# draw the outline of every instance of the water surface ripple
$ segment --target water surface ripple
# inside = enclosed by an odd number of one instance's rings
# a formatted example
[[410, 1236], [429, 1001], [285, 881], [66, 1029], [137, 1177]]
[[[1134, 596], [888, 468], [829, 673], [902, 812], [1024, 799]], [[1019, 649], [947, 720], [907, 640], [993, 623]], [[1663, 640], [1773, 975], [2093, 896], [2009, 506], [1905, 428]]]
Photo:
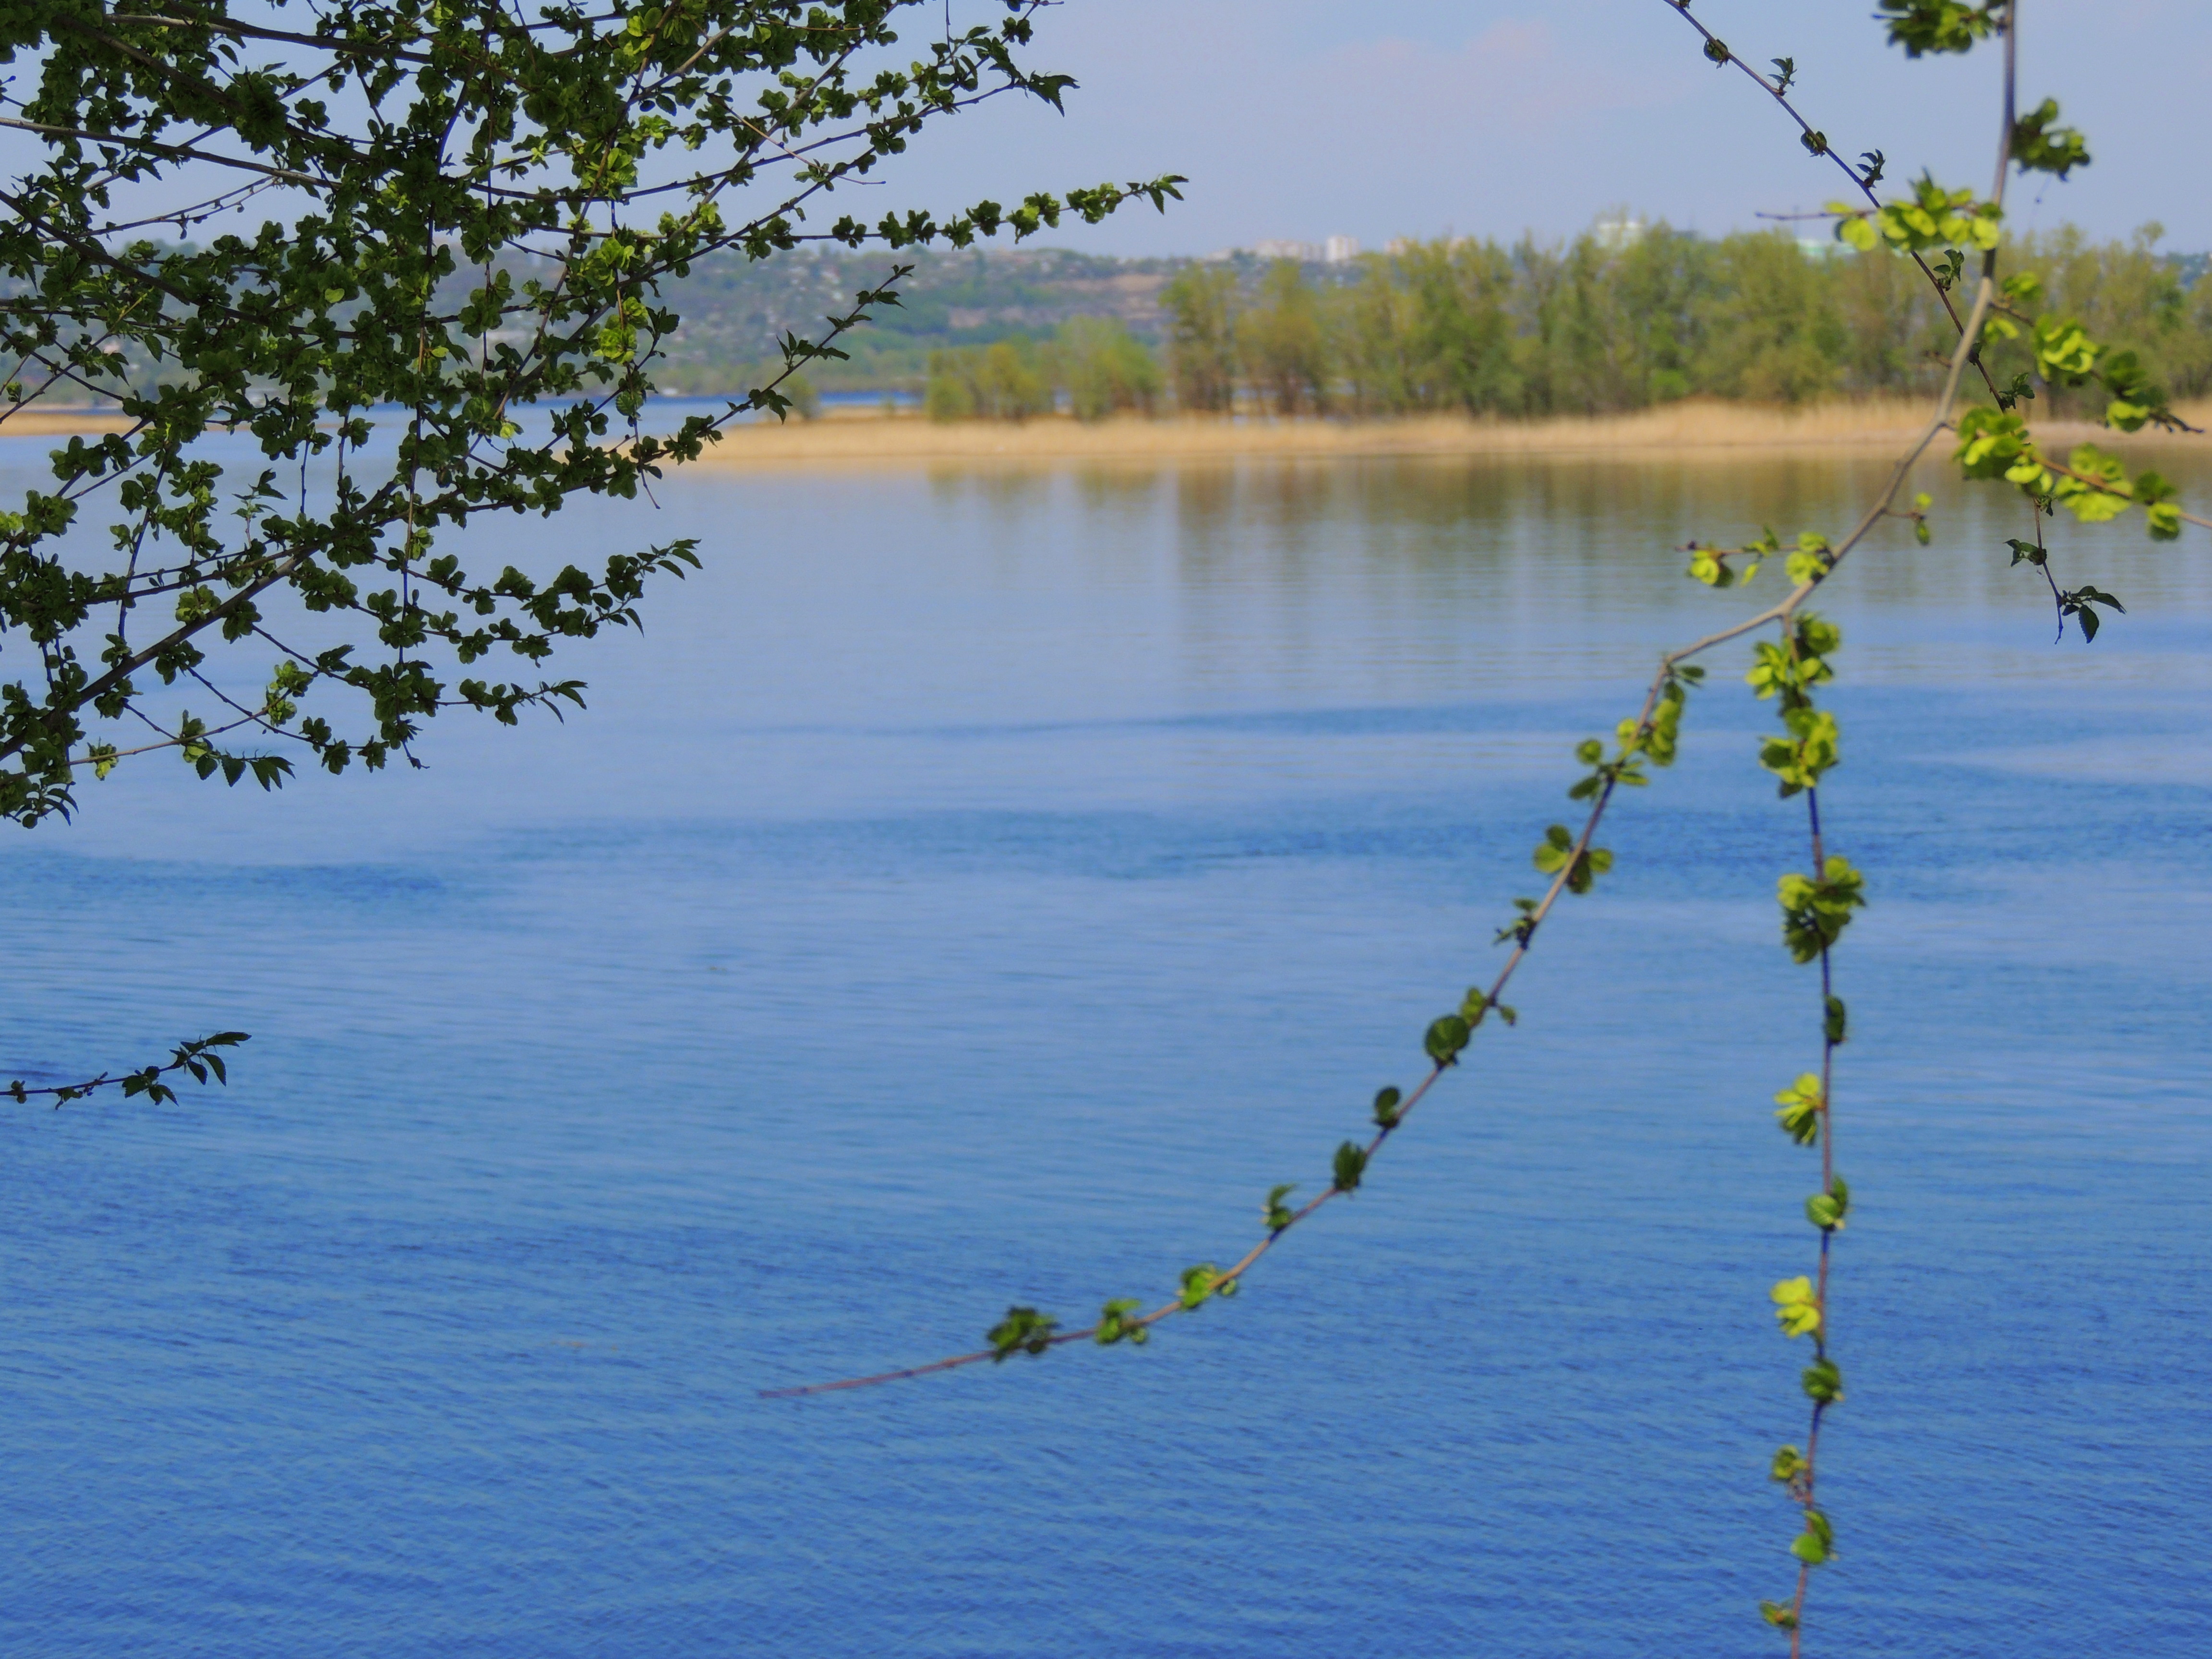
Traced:
[[[1403, 462], [699, 477], [641, 504], [486, 531], [480, 557], [536, 565], [680, 534], [701, 537], [707, 572], [654, 598], [647, 633], [577, 654], [591, 712], [514, 732], [442, 720], [417, 771], [233, 794], [164, 762], [88, 789], [82, 821], [0, 841], [0, 1074], [58, 1079], [201, 1028], [250, 1028], [234, 1088], [158, 1110], [109, 1103], [4, 1115], [0, 1649], [49, 1656], [787, 1655], [817, 1659], [1389, 1659], [1467, 1655], [1773, 1654], [1752, 1605], [1790, 1583], [1791, 1516], [1762, 1470], [1804, 1419], [1765, 1288], [1810, 1263], [1812, 1163], [1772, 1128], [1770, 1096], [1814, 1055], [1813, 983], [1778, 949], [1773, 879], [1802, 861], [1802, 818], [1753, 764], [1771, 711], [1751, 702], [1732, 650], [1690, 711], [1682, 761], [1607, 826], [1618, 873], [1547, 933], [1518, 990], [1522, 1026], [1484, 1038], [1357, 1195], [1269, 1259], [1243, 1295], [1130, 1350], [1073, 1352], [852, 1396], [765, 1403], [755, 1393], [967, 1347], [1010, 1301], [1077, 1316], [1246, 1248], [1270, 1182], [1318, 1180], [1376, 1085], [1415, 1079], [1421, 1027], [1479, 977], [1583, 738], [1630, 711], [1657, 647], [1703, 632], [1741, 604], [1681, 580], [1681, 541], [1840, 525], [1879, 465], [1805, 462]], [[2002, 502], [1935, 482], [1936, 544], [1883, 540], [1823, 597], [1841, 623], [1845, 763], [1823, 796], [1833, 842], [1869, 872], [1875, 901], [1838, 960], [1855, 1036], [1841, 1058], [1838, 1158], [1859, 1197], [1840, 1249], [1833, 1324], [1849, 1385], [1822, 1469], [1841, 1554], [1816, 1580], [1817, 1651], [1863, 1656], [2194, 1655], [2209, 1607], [2190, 1540], [2208, 1475], [2206, 1224], [2212, 562], [2119, 530], [2069, 536], [2071, 570], [2130, 604], [2094, 647], [2051, 644], [2049, 602], [2002, 562]]]

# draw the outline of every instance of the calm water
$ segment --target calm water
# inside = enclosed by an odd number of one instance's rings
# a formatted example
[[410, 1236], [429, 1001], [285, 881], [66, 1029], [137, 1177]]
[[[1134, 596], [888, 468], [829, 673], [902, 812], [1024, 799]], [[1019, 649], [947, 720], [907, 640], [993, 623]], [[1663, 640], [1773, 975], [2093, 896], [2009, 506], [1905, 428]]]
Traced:
[[[81, 823], [0, 839], [0, 1073], [56, 1078], [221, 1024], [252, 1030], [234, 1087], [161, 1110], [112, 1103], [2, 1115], [0, 1649], [28, 1655], [987, 1656], [1775, 1655], [1751, 1604], [1788, 1588], [1792, 1517], [1762, 1469], [1804, 1417], [1765, 1288], [1811, 1262], [1811, 1162], [1773, 1130], [1769, 1097], [1812, 1056], [1812, 982], [1778, 947], [1773, 878], [1802, 862], [1802, 820], [1752, 763], [1768, 717], [1724, 665], [1692, 708], [1680, 765], [1618, 813], [1618, 873], [1547, 935], [1519, 989], [1521, 1029], [1492, 1036], [1350, 1201], [1271, 1258], [1244, 1294], [1130, 1350], [1084, 1350], [827, 1400], [766, 1403], [755, 1392], [956, 1352], [1015, 1300], [1076, 1316], [1245, 1247], [1272, 1181], [1316, 1182], [1376, 1086], [1415, 1078], [1421, 1028], [1479, 975], [1571, 770], [1569, 747], [1629, 711], [1656, 647], [1699, 633], [1740, 604], [1680, 580], [1684, 538], [1837, 526], [1874, 476], [1858, 465], [1362, 464], [1018, 472], [720, 476], [513, 531], [488, 557], [540, 563], [652, 537], [702, 536], [708, 573], [658, 597], [649, 633], [576, 655], [593, 708], [564, 726], [439, 723], [419, 772], [230, 793], [164, 762], [91, 789]], [[1996, 550], [2019, 528], [1935, 483], [1936, 545], [1893, 538], [1836, 584], [1848, 760], [1825, 794], [1833, 840], [1870, 873], [1875, 901], [1839, 960], [1856, 1030], [1840, 1075], [1838, 1158], [1859, 1198], [1838, 1257], [1837, 1348], [1850, 1384], [1823, 1471], [1843, 1556], [1815, 1581], [1818, 1654], [2170, 1656], [2201, 1652], [2208, 1279], [2212, 576], [2205, 544], [2069, 533], [2071, 569], [2130, 603], [2096, 646], [2052, 645], [2049, 606]]]

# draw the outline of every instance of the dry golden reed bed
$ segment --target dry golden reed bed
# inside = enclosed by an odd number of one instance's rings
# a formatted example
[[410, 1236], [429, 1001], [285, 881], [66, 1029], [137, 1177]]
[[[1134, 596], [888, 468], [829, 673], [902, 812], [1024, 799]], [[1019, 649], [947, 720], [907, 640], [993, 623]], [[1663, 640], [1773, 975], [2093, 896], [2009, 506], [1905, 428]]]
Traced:
[[[701, 464], [736, 467], [963, 462], [1042, 463], [1066, 460], [1159, 462], [1241, 458], [1601, 456], [1657, 459], [1819, 450], [1882, 451], [1911, 441], [1927, 418], [1924, 400], [1825, 404], [1796, 410], [1697, 401], [1628, 415], [1520, 422], [1441, 416], [1390, 421], [1119, 420], [1089, 425], [1060, 416], [1022, 422], [933, 422], [915, 416], [837, 415], [813, 422], [765, 422], [733, 428]], [[2071, 443], [2094, 436], [2091, 428], [2049, 423], [2043, 429], [2047, 441]], [[2206, 425], [2212, 405], [2188, 411], [2191, 424]]]
[[1704, 403], [1613, 416], [1515, 422], [1448, 416], [1372, 421], [1323, 420], [1121, 419], [1088, 424], [1062, 416], [1021, 422], [935, 422], [913, 416], [841, 415], [810, 422], [762, 423], [735, 428], [708, 455], [708, 463], [747, 465], [827, 462], [1103, 459], [1180, 460], [1218, 458], [1498, 455], [1887, 445], [1914, 431], [1914, 409], [1899, 404], [1833, 405], [1791, 412]]
[[[708, 466], [873, 465], [955, 463], [1041, 464], [1065, 460], [1159, 462], [1243, 458], [1616, 456], [1625, 459], [1722, 459], [1749, 453], [1819, 451], [1877, 452], [1895, 447], [1916, 436], [1928, 412], [1924, 399], [1835, 402], [1793, 409], [1692, 400], [1627, 415], [1522, 422], [1449, 416], [1366, 421], [1322, 420], [1124, 419], [1090, 424], [1056, 416], [1021, 422], [932, 422], [916, 415], [842, 411], [816, 421], [767, 422], [735, 426], [702, 459]], [[49, 436], [125, 430], [128, 423], [114, 415], [57, 410], [20, 411], [0, 421], [0, 436]], [[2045, 422], [2039, 429], [2052, 447], [2115, 435], [2086, 426]], [[2212, 426], [2212, 404], [2195, 404], [2180, 410], [2194, 426]], [[2161, 441], [2166, 435], [2146, 430], [2131, 441]]]
[[0, 437], [29, 437], [100, 434], [128, 430], [131, 422], [118, 415], [67, 410], [27, 410], [16, 411], [0, 421]]

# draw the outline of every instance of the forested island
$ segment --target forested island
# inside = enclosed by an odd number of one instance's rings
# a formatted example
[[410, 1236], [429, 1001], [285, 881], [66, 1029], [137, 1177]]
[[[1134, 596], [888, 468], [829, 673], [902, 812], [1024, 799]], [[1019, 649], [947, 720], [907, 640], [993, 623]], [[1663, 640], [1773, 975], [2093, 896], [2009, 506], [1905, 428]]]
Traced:
[[[1563, 243], [1440, 238], [1331, 265], [1235, 254], [1205, 259], [1116, 259], [1049, 249], [920, 252], [892, 307], [841, 342], [850, 356], [810, 367], [815, 390], [919, 394], [936, 417], [1021, 419], [1056, 410], [1081, 417], [1230, 411], [1369, 417], [1454, 413], [1529, 418], [1632, 412], [1692, 397], [1784, 405], [1924, 392], [1940, 376], [1950, 323], [1940, 295], [1908, 258], [1768, 230], [1714, 237], [1615, 219]], [[2128, 240], [2099, 243], [2070, 228], [2014, 240], [2008, 258], [2041, 276], [2047, 308], [2076, 315], [2091, 334], [2139, 354], [2147, 373], [2179, 400], [2212, 392], [2212, 290], [2204, 255], [2166, 252], [2154, 225]], [[787, 330], [805, 333], [884, 275], [884, 256], [819, 252], [757, 266], [730, 255], [702, 263], [668, 296], [682, 321], [655, 380], [668, 392], [743, 392]]]

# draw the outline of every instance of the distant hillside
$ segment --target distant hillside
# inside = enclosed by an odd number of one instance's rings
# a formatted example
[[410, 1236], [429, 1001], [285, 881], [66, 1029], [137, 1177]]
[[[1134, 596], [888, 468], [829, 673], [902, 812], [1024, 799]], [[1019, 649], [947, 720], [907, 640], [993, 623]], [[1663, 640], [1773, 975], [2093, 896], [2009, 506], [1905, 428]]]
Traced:
[[[754, 383], [787, 329], [818, 338], [825, 315], [849, 308], [854, 292], [882, 283], [893, 263], [911, 263], [915, 272], [899, 286], [902, 302], [842, 342], [851, 361], [817, 365], [808, 375], [821, 390], [923, 390], [931, 351], [1009, 340], [1045, 340], [1071, 318], [1115, 317], [1155, 351], [1164, 343], [1164, 321], [1158, 295], [1178, 270], [1200, 261], [1186, 258], [1120, 259], [1054, 249], [1022, 247], [884, 253], [806, 251], [756, 264], [734, 253], [703, 262], [667, 292], [683, 325], [655, 380], [670, 392], [739, 392]], [[1368, 262], [1322, 263], [1317, 258], [1302, 264], [1306, 280], [1324, 288], [1358, 281]], [[1230, 268], [1249, 290], [1269, 261], [1249, 250], [1201, 262]], [[2170, 253], [2162, 257], [2187, 289], [2205, 277], [2212, 255]]]
[[[1198, 264], [1231, 276], [1236, 310], [1260, 320], [1265, 275], [1276, 263], [1254, 249], [1194, 258], [1125, 259], [1030, 246], [891, 253], [804, 249], [758, 264], [733, 252], [703, 260], [663, 291], [682, 323], [653, 378], [665, 392], [737, 395], [763, 381], [785, 331], [820, 338], [827, 315], [849, 311], [856, 292], [884, 284], [896, 263], [915, 266], [899, 287], [902, 301], [842, 341], [851, 359], [813, 365], [807, 375], [819, 392], [925, 391], [932, 352], [1006, 342], [1046, 342], [1079, 317], [1116, 319], [1168, 368], [1160, 295], [1178, 273]], [[1640, 337], [1662, 322], [1683, 339], [1716, 326], [1721, 311], [1747, 319], [1742, 305], [1712, 295], [1682, 312], [1699, 285], [1670, 278], [1655, 289], [1621, 285], [1606, 274], [1625, 262], [1667, 266], [1685, 281], [1700, 251], [1726, 258], [1742, 238], [1709, 239], [1638, 225], [1636, 238], [1607, 237], [1606, 225], [1561, 246], [1484, 244], [1518, 350], [1551, 350], [1553, 325], [1538, 316], [1556, 279], [1591, 285], [1581, 332], [1601, 313], [1616, 338], [1604, 350], [1619, 358], [1621, 341]], [[2201, 341], [2180, 356], [2154, 351], [2179, 395], [2201, 396], [2211, 352], [2212, 289], [2204, 285], [2212, 258], [2203, 253], [2153, 255], [2140, 242], [2096, 248], [2067, 231], [2030, 240], [2031, 258], [2089, 258], [2100, 270], [2118, 260], [2136, 273], [2118, 286], [2082, 281], [2060, 284], [2109, 311], [2116, 342], [2146, 347], [2171, 324]], [[1382, 325], [1384, 316], [1363, 317], [1351, 289], [1372, 282], [1408, 296], [1407, 259], [1419, 260], [1420, 248], [1395, 245], [1382, 255], [1296, 260], [1299, 284], [1319, 305], [1314, 321], [1334, 350], [1349, 349], [1347, 331]], [[1911, 333], [1906, 313], [1933, 302], [1917, 288], [1854, 320], [1776, 315], [1772, 321], [1866, 334], [1878, 319]], [[2189, 311], [2151, 327], [2152, 289], [2177, 283]], [[501, 261], [516, 278], [548, 279], [554, 267], [545, 259], [515, 254]], [[1240, 323], [1233, 346], [1241, 377], [1261, 343]], [[1814, 304], [1811, 290], [1790, 301], [1778, 289], [1752, 308]], [[1580, 410], [1615, 405], [1613, 393], [1593, 393], [1560, 406]], [[1860, 390], [1898, 390], [1894, 376], [1845, 378]], [[447, 284], [457, 308], [477, 272], [465, 268]], [[1814, 254], [1806, 268], [1832, 276], [1844, 265]], [[82, 392], [65, 386], [46, 401], [76, 403]], [[1729, 382], [1709, 387], [1718, 395], [1755, 395]], [[19, 290], [20, 280], [0, 278], [0, 301]], [[158, 381], [166, 368], [149, 363], [132, 366]], [[1836, 349], [1830, 340], [1816, 354], [1825, 362]], [[1452, 258], [1479, 245], [1455, 241]]]
[[757, 265], [734, 255], [703, 263], [669, 290], [668, 300], [684, 322], [657, 381], [670, 391], [707, 392], [741, 390], [786, 330], [818, 338], [825, 316], [849, 309], [854, 292], [882, 284], [894, 260], [916, 267], [900, 286], [902, 305], [878, 310], [877, 319], [842, 343], [852, 361], [818, 365], [808, 373], [819, 388], [921, 389], [931, 350], [1014, 338], [1046, 339], [1063, 323], [1077, 316], [1116, 317], [1148, 344], [1158, 344], [1164, 325], [1157, 295], [1186, 260], [1109, 258], [1051, 249], [882, 253], [806, 252]]

